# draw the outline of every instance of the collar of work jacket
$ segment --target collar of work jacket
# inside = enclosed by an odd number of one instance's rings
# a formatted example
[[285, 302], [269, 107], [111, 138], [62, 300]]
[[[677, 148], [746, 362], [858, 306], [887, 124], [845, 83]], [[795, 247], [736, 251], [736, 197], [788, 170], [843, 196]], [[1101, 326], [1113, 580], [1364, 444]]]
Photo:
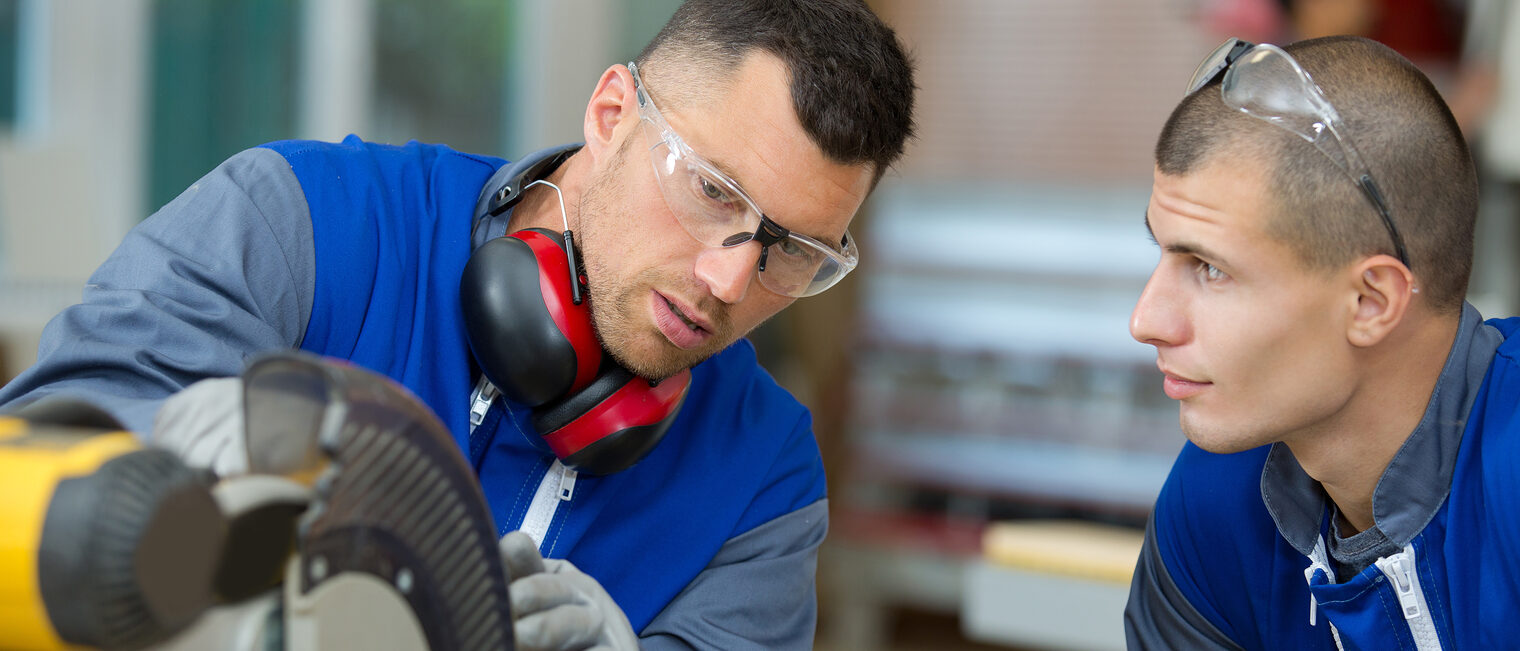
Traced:
[[[1485, 324], [1472, 304], [1464, 304], [1456, 336], [1422, 418], [1384, 471], [1373, 493], [1374, 526], [1392, 543], [1402, 547], [1424, 529], [1447, 498], [1456, 459], [1470, 411], [1495, 352], [1503, 338], [1497, 329]], [[1281, 535], [1301, 553], [1310, 557], [1320, 537], [1329, 501], [1320, 484], [1304, 471], [1286, 445], [1280, 442], [1272, 446], [1261, 476], [1261, 496]]]

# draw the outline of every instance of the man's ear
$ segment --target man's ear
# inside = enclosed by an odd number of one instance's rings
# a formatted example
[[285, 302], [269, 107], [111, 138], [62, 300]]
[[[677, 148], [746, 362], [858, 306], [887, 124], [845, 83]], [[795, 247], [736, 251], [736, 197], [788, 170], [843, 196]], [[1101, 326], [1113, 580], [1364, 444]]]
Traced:
[[622, 138], [631, 137], [639, 119], [635, 86], [629, 69], [623, 65], [613, 65], [606, 70], [600, 78], [588, 103], [584, 118], [583, 131], [586, 151], [591, 154], [593, 162], [599, 161], [616, 149]]
[[1356, 303], [1348, 328], [1348, 339], [1354, 346], [1369, 347], [1382, 341], [1407, 317], [1417, 290], [1414, 277], [1407, 267], [1390, 255], [1376, 255], [1361, 261], [1348, 271], [1354, 275], [1353, 281]]

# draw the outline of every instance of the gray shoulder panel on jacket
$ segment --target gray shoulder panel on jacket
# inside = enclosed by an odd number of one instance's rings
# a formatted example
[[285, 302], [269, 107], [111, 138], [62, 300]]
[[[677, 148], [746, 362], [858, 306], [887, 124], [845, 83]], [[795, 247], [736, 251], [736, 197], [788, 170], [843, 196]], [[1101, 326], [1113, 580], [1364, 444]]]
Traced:
[[37, 362], [0, 391], [0, 404], [6, 409], [49, 394], [69, 394], [103, 407], [134, 432], [149, 433], [157, 408], [163, 399], [202, 377], [239, 375], [248, 357], [262, 351], [299, 345], [314, 298], [315, 258], [309, 210], [302, 190], [288, 163], [274, 150], [252, 149], [231, 157], [131, 231], [85, 285], [81, 302], [64, 310], [48, 324], [42, 335]]
[[643, 649], [812, 649], [816, 623], [816, 568], [818, 547], [826, 535], [828, 522], [827, 498], [776, 518], [727, 541], [706, 568], [640, 633]]
[[1218, 649], [1235, 651], [1243, 648], [1223, 634], [1190, 603], [1175, 584], [1160, 555], [1155, 535], [1155, 516], [1154, 511], [1146, 530], [1145, 541], [1138, 560], [1124, 617], [1124, 625], [1128, 649], [1134, 650], [1170, 650], [1177, 649], [1202, 650]]

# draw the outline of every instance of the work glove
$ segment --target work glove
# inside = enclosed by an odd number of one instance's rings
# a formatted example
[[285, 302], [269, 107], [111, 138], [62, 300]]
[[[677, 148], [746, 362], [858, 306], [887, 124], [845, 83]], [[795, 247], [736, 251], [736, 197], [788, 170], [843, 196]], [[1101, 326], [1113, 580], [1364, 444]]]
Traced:
[[150, 442], [156, 447], [169, 450], [193, 468], [208, 468], [221, 478], [247, 473], [248, 461], [243, 403], [243, 383], [239, 376], [207, 379], [196, 382], [167, 398], [156, 414]]
[[510, 580], [509, 591], [516, 648], [522, 651], [571, 651], [585, 649], [600, 651], [631, 651], [639, 648], [638, 640], [625, 614], [598, 582], [566, 560], [542, 558], [533, 539], [521, 531], [512, 531], [500, 540], [499, 549]]

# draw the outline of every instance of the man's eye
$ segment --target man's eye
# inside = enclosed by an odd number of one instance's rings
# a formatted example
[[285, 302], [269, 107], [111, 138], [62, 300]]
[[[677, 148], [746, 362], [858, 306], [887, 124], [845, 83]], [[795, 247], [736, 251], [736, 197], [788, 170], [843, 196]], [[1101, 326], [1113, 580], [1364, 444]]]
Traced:
[[1207, 262], [1198, 261], [1197, 266], [1197, 271], [1204, 281], [1209, 282], [1217, 282], [1228, 278], [1228, 275], [1217, 267]]
[[778, 243], [782, 253], [790, 257], [801, 257], [808, 254], [808, 249], [792, 239], [788, 238]]
[[704, 177], [699, 177], [700, 188], [704, 196], [710, 200], [720, 203], [730, 203], [732, 199], [722, 186]]

